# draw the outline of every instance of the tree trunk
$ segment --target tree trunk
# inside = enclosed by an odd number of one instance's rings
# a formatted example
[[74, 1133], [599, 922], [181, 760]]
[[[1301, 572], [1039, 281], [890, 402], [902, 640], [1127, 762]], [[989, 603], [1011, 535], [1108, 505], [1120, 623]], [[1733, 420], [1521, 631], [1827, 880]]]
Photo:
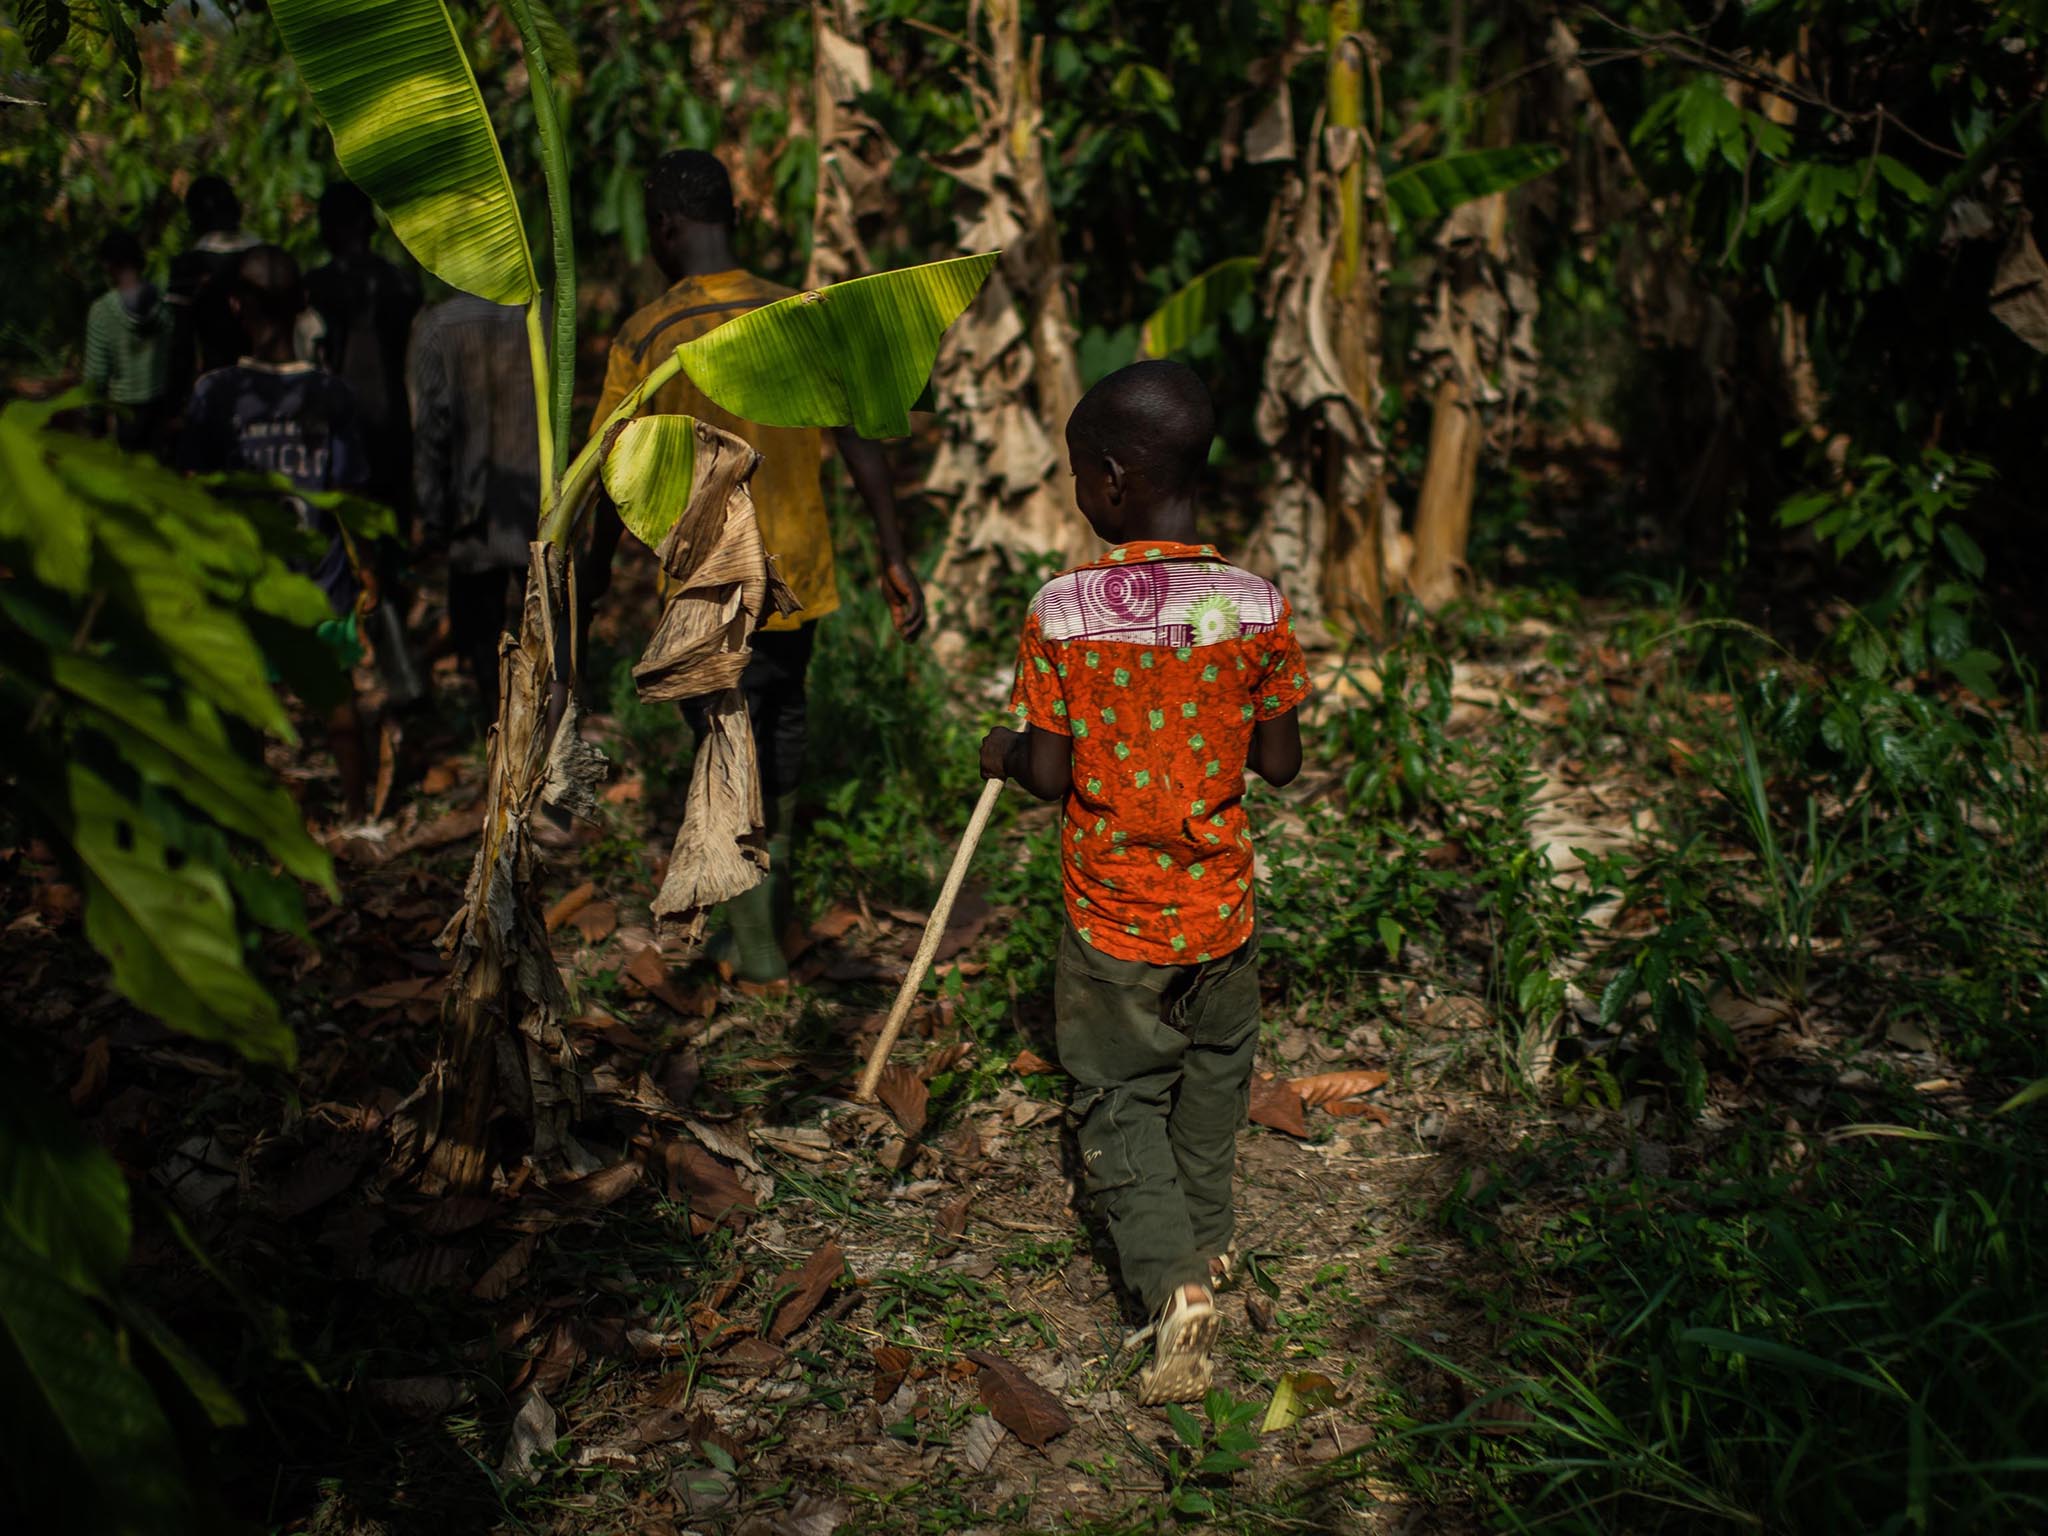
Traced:
[[960, 183], [966, 205], [956, 224], [963, 254], [1002, 248], [1003, 258], [974, 305], [948, 335], [933, 377], [943, 439], [926, 481], [931, 492], [953, 500], [947, 541], [932, 587], [942, 623], [954, 631], [986, 622], [991, 589], [1023, 557], [1037, 555], [1072, 564], [1093, 547], [1093, 537], [1073, 505], [1063, 443], [1064, 424], [1081, 395], [1072, 305], [1042, 155], [1040, 76], [1043, 39], [1023, 40], [1020, 0], [991, 0], [982, 15], [987, 38], [983, 73], [961, 81], [976, 106], [980, 126], [968, 142], [939, 162]]
[[872, 87], [871, 57], [860, 39], [863, 0], [813, 0], [815, 137], [818, 147], [818, 169], [810, 256], [803, 285], [808, 290], [873, 271], [860, 230], [861, 219], [880, 211], [885, 199], [886, 176], [898, 153], [874, 121], [854, 105], [858, 96]]
[[[1480, 458], [1490, 431], [1502, 456], [1512, 449], [1516, 423], [1538, 380], [1534, 325], [1538, 288], [1511, 248], [1508, 193], [1495, 193], [1456, 211], [1436, 236], [1437, 268], [1417, 346], [1434, 389], [1430, 442], [1414, 525], [1414, 559], [1409, 585], [1424, 609], [1433, 611], [1460, 594], [1467, 575], [1467, 548]], [[1514, 141], [1515, 92], [1510, 86], [1494, 94], [1485, 138], [1490, 147], [1502, 147]], [[1521, 62], [1519, 47], [1508, 50], [1501, 63], [1510, 72]]]
[[[1378, 87], [1371, 36], [1360, 30], [1357, 0], [1340, 0], [1331, 8], [1326, 109], [1321, 141], [1306, 145], [1303, 168], [1283, 195], [1277, 257], [1267, 289], [1275, 330], [1266, 358], [1258, 418], [1259, 434], [1275, 451], [1275, 481], [1247, 558], [1283, 585], [1295, 605], [1305, 643], [1382, 632], [1385, 594], [1385, 453], [1376, 425], [1381, 393], [1380, 284], [1389, 260], [1389, 237], [1375, 143]], [[1367, 120], [1367, 88], [1374, 97], [1371, 125]]]

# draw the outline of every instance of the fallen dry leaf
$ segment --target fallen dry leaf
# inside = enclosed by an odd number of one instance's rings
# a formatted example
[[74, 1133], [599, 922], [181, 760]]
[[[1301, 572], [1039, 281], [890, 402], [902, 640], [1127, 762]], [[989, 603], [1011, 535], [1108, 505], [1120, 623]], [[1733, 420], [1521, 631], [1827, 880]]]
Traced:
[[472, 1295], [483, 1301], [498, 1301], [509, 1293], [524, 1275], [538, 1243], [537, 1235], [527, 1234], [515, 1240], [486, 1270], [472, 1288]]
[[961, 1458], [970, 1471], [979, 1474], [987, 1471], [1003, 1438], [1003, 1428], [992, 1414], [971, 1416], [959, 1442]]
[[877, 1097], [895, 1119], [907, 1138], [915, 1139], [926, 1125], [929, 1091], [927, 1085], [912, 1069], [902, 1063], [890, 1063], [882, 1073], [876, 1085]]
[[982, 1399], [994, 1417], [1023, 1443], [1038, 1450], [1071, 1428], [1073, 1423], [1058, 1399], [1010, 1362], [987, 1350], [968, 1350], [965, 1357], [981, 1367], [979, 1382]]
[[292, 1219], [326, 1203], [350, 1187], [370, 1155], [374, 1145], [371, 1137], [351, 1135], [318, 1144], [309, 1150], [280, 1182], [269, 1204], [270, 1213], [281, 1219]]
[[463, 1250], [449, 1245], [437, 1245], [390, 1261], [378, 1267], [375, 1278], [382, 1286], [403, 1294], [416, 1294], [456, 1283], [466, 1266], [467, 1256]]
[[831, 1288], [845, 1274], [846, 1256], [836, 1243], [827, 1241], [800, 1266], [785, 1272], [775, 1281], [774, 1294], [789, 1293], [776, 1310], [768, 1332], [775, 1341], [786, 1341], [811, 1317]]
[[413, 1213], [413, 1220], [420, 1229], [434, 1236], [446, 1236], [472, 1228], [495, 1216], [501, 1209], [501, 1202], [488, 1195], [456, 1195], [441, 1199]]
[[956, 1041], [929, 1054], [918, 1067], [918, 1076], [928, 1084], [934, 1077], [958, 1066], [972, 1054], [972, 1042]]
[[1019, 1052], [1010, 1063], [1010, 1070], [1020, 1075], [1032, 1075], [1059, 1072], [1058, 1065], [1027, 1048]]
[[853, 906], [842, 904], [832, 909], [811, 924], [810, 933], [816, 939], [823, 941], [836, 941], [861, 922], [861, 912]]
[[532, 1461], [540, 1452], [552, 1450], [558, 1439], [558, 1422], [555, 1412], [538, 1389], [530, 1392], [514, 1419], [509, 1444], [499, 1471], [507, 1477], [528, 1480], [532, 1477]]
[[1270, 1074], [1255, 1074], [1250, 1085], [1249, 1119], [1256, 1123], [1305, 1140], [1309, 1134], [1302, 1099], [1290, 1083], [1275, 1080]]
[[472, 1396], [469, 1386], [458, 1378], [447, 1376], [414, 1376], [367, 1380], [360, 1385], [364, 1397], [377, 1407], [408, 1418], [423, 1419], [440, 1417], [469, 1402]]
[[734, 1171], [703, 1149], [687, 1141], [676, 1139], [669, 1142], [664, 1149], [672, 1198], [686, 1197], [693, 1213], [717, 1222], [734, 1210], [751, 1212], [757, 1209], [756, 1199], [739, 1181]]
[[957, 1239], [964, 1235], [969, 1211], [972, 1201], [972, 1193], [962, 1195], [942, 1209], [935, 1219], [937, 1229], [944, 1238]]
[[1366, 1118], [1378, 1125], [1385, 1126], [1392, 1124], [1392, 1118], [1388, 1111], [1380, 1106], [1364, 1100], [1341, 1100], [1323, 1106], [1330, 1115], [1344, 1117], [1357, 1116]]
[[609, 902], [594, 902], [584, 907], [573, 916], [571, 922], [586, 944], [597, 944], [610, 935], [617, 927], [618, 911], [616, 904]]
[[1346, 1070], [1292, 1079], [1288, 1084], [1308, 1107], [1333, 1106], [1336, 1101], [1350, 1099], [1378, 1089], [1388, 1081], [1388, 1073], [1376, 1070]]
[[104, 1088], [109, 1072], [111, 1048], [110, 1038], [104, 1035], [92, 1039], [82, 1055], [79, 1074], [69, 1093], [70, 1103], [76, 1107], [83, 1106], [98, 1095]]
[[876, 1403], [886, 1403], [902, 1385], [912, 1367], [913, 1357], [907, 1349], [891, 1344], [875, 1345], [871, 1352], [875, 1371], [873, 1396]]
[[777, 1368], [785, 1357], [785, 1350], [770, 1342], [759, 1338], [738, 1338], [710, 1357], [706, 1363], [706, 1369], [719, 1374], [765, 1375]]
[[552, 1185], [549, 1192], [563, 1202], [588, 1207], [604, 1207], [616, 1202], [639, 1182], [642, 1172], [640, 1164], [629, 1159], [575, 1178]]
[[549, 907], [545, 915], [545, 925], [548, 932], [555, 932], [597, 897], [597, 888], [594, 882], [585, 881], [570, 890]]
[[359, 1006], [375, 1010], [391, 1008], [415, 1001], [423, 1001], [437, 998], [445, 987], [446, 978], [440, 974], [402, 979], [384, 983], [363, 990], [342, 999], [337, 1007]]

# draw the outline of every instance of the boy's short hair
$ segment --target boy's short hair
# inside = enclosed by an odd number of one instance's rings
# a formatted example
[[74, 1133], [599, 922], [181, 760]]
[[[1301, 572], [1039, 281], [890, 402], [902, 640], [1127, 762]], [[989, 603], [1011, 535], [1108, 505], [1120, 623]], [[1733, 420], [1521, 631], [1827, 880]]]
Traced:
[[338, 240], [354, 234], [370, 234], [375, 228], [374, 205], [368, 195], [351, 181], [338, 180], [328, 184], [322, 192], [318, 207], [318, 217], [324, 241], [331, 246]]
[[260, 244], [251, 247], [244, 253], [237, 269], [236, 294], [246, 309], [253, 309], [277, 329], [290, 329], [305, 305], [301, 275], [296, 261], [282, 248], [273, 244]]
[[202, 175], [193, 182], [186, 193], [185, 205], [191, 225], [200, 233], [235, 230], [241, 221], [241, 204], [229, 184], [218, 175]]
[[106, 266], [120, 268], [141, 269], [145, 257], [140, 240], [130, 229], [118, 228], [107, 233], [100, 243], [98, 251], [100, 261]]
[[1192, 489], [1205, 467], [1215, 428], [1214, 404], [1199, 377], [1186, 365], [1170, 360], [1146, 360], [1129, 365], [1101, 380], [1084, 395], [1069, 419], [1067, 431], [1074, 444], [1113, 458], [1144, 477], [1160, 491], [1174, 495]]
[[684, 149], [668, 153], [661, 158], [645, 181], [646, 206], [650, 221], [665, 216], [678, 216], [695, 222], [732, 227], [736, 220], [729, 172], [716, 156], [705, 151]]

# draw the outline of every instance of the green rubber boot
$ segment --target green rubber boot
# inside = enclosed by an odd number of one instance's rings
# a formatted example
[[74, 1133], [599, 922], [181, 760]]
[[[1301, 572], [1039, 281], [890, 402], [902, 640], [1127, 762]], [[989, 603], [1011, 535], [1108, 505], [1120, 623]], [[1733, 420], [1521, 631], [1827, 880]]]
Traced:
[[768, 870], [763, 882], [724, 905], [727, 929], [713, 949], [713, 958], [728, 978], [753, 987], [786, 987], [790, 972], [781, 940], [793, 910], [793, 890], [789, 865], [796, 796], [794, 791], [766, 804]]

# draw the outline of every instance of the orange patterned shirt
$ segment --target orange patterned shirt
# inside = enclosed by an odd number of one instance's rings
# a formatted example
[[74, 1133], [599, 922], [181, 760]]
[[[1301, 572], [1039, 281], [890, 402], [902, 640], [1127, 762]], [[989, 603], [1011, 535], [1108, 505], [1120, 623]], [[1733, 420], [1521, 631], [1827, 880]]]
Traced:
[[1062, 828], [1063, 883], [1070, 920], [1086, 943], [1111, 957], [1157, 964], [1199, 963], [1234, 951], [1253, 933], [1253, 844], [1242, 796], [1254, 723], [1287, 714], [1310, 690], [1290, 606], [1274, 585], [1223, 561], [1211, 545], [1135, 540], [1048, 582], [1033, 600], [1021, 642], [1010, 709], [1019, 723], [1072, 738], [1072, 780]]

